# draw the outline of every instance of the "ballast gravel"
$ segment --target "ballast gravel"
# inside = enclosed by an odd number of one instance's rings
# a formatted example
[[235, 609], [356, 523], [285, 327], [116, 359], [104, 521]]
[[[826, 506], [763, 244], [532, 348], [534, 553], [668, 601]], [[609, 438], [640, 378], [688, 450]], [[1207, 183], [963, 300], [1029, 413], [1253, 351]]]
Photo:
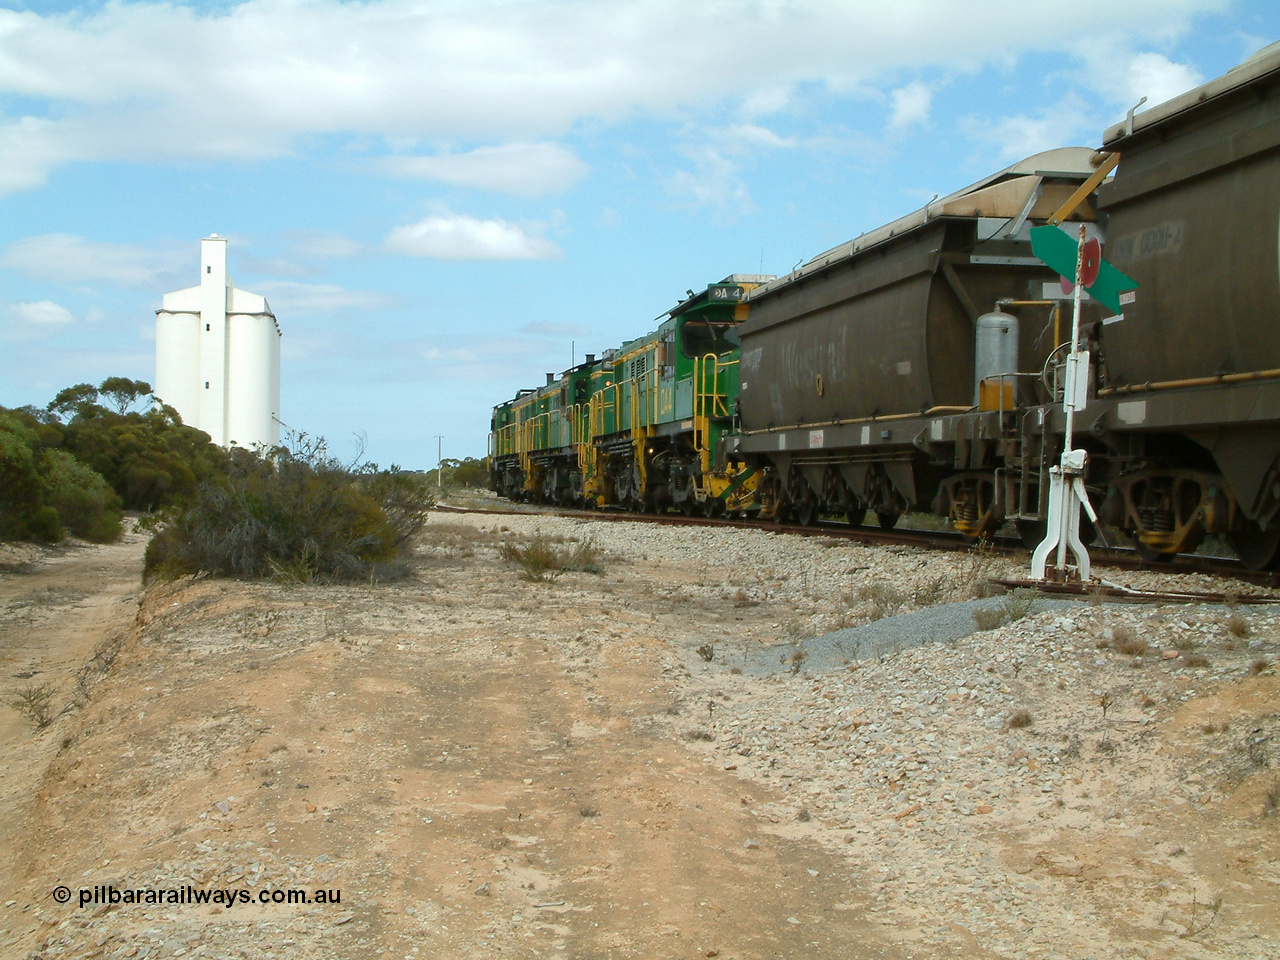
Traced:
[[[509, 536], [542, 534], [591, 540], [604, 552], [605, 579], [651, 576], [669, 615], [649, 615], [666, 646], [671, 709], [648, 722], [685, 741], [709, 766], [776, 789], [780, 799], [759, 812], [779, 837], [806, 836], [843, 851], [859, 890], [872, 878], [875, 918], [929, 955], [960, 937], [983, 957], [1274, 957], [1279, 897], [1272, 874], [1239, 873], [1280, 854], [1280, 841], [1266, 800], [1280, 766], [1280, 693], [1274, 664], [1280, 651], [1280, 607], [1036, 599], [1028, 614], [991, 630], [978, 630], [974, 611], [998, 608], [1008, 597], [975, 597], [989, 577], [1026, 577], [1027, 558], [869, 546], [823, 537], [798, 538], [755, 530], [661, 527], [550, 518], [502, 518]], [[1274, 591], [1199, 574], [1174, 575], [1098, 569], [1098, 576], [1134, 589], [1274, 595]], [[592, 587], [580, 580], [549, 595], [580, 601]], [[622, 590], [611, 612], [620, 622], [632, 619], [633, 603]]]

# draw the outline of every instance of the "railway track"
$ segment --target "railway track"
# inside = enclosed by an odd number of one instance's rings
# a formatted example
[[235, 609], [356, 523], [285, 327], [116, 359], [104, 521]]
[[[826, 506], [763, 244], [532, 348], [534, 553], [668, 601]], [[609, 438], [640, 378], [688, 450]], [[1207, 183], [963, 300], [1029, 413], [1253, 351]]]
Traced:
[[[932, 550], [963, 551], [972, 549], [974, 542], [953, 531], [930, 531], [907, 528], [881, 529], [865, 526], [851, 527], [840, 522], [823, 521], [810, 525], [722, 517], [710, 518], [672, 514], [641, 513], [618, 510], [592, 510], [537, 505], [493, 510], [440, 504], [436, 508], [448, 512], [518, 515], [537, 514], [602, 521], [651, 523], [679, 526], [727, 527], [762, 530], [786, 535], [834, 538], [875, 545], [911, 546]], [[1122, 569], [1167, 574], [1207, 574], [1265, 587], [1280, 587], [1280, 573], [1248, 570], [1237, 558], [1179, 555], [1168, 562], [1153, 563], [1142, 558], [1135, 550], [1094, 544], [1089, 550], [1093, 563]], [[999, 536], [990, 541], [990, 548], [1006, 555], [1027, 551], [1018, 538]], [[1059, 585], [1058, 592], [1070, 592], [1071, 585]], [[1188, 596], [1172, 590], [1168, 596]], [[1017, 581], [1015, 585], [1029, 585], [1032, 581]]]

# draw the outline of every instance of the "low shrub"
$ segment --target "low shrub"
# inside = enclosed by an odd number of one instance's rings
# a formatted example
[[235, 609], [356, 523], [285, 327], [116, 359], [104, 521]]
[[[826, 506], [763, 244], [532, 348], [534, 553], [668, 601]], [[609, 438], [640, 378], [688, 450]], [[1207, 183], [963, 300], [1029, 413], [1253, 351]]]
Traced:
[[49, 725], [55, 717], [53, 701], [58, 689], [51, 683], [47, 682], [38, 685], [32, 684], [18, 691], [8, 702], [11, 707], [16, 710], [37, 729], [41, 729]]
[[512, 541], [506, 541], [499, 547], [499, 555], [504, 560], [517, 563], [522, 569], [521, 579], [537, 582], [546, 582], [554, 579], [566, 572], [574, 571], [598, 574], [602, 572], [601, 551], [594, 541], [588, 539], [569, 544], [558, 544], [545, 534], [538, 532], [524, 547]]
[[402, 573], [405, 542], [420, 529], [433, 502], [425, 484], [395, 469], [380, 471], [373, 465], [355, 469], [328, 457], [321, 442], [314, 442], [299, 451], [279, 449], [264, 457], [238, 457], [227, 479], [203, 483], [189, 501], [165, 514], [146, 553], [144, 576], [169, 578], [200, 572], [246, 579], [268, 578], [301, 582], [316, 580], [359, 580]]

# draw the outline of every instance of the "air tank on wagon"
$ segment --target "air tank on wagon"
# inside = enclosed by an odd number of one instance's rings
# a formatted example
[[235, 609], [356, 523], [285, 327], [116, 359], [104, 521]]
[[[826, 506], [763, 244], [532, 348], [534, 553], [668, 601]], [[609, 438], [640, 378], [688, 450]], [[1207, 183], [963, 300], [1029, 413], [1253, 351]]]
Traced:
[[1099, 204], [1109, 219], [1104, 257], [1140, 283], [1118, 322], [1103, 326], [1107, 378], [1099, 392], [1106, 412], [1098, 430], [1114, 449], [1113, 477], [1104, 520], [1132, 531], [1144, 553], [1162, 557], [1193, 548], [1206, 533], [1223, 532], [1250, 566], [1269, 567], [1280, 561], [1280, 142], [1280, 44], [1273, 44], [1225, 75], [1108, 129], [1103, 149], [1121, 154], [1116, 176], [1099, 190]]
[[[820, 512], [845, 513], [856, 523], [871, 509], [889, 526], [903, 511], [943, 493], [947, 512], [958, 497], [974, 523], [989, 526], [1004, 517], [994, 489], [996, 448], [980, 436], [963, 438], [959, 454], [951, 441], [932, 449], [932, 440], [953, 441], [954, 424], [919, 437], [922, 422], [975, 408], [975, 332], [1011, 334], [1018, 346], [1011, 351], [998, 343], [982, 351], [986, 359], [1012, 356], [1007, 369], [986, 371], [997, 378], [992, 403], [1005, 409], [1038, 399], [1031, 378], [1015, 378], [1020, 371], [1038, 371], [1056, 342], [1045, 284], [1056, 286], [1057, 276], [1030, 253], [1029, 229], [1047, 220], [1094, 171], [1089, 148], [1063, 148], [1039, 154], [819, 256], [792, 273], [751, 292], [749, 318], [738, 330], [742, 340], [739, 452], [766, 457], [774, 464], [774, 504], [765, 503], [765, 513], [793, 510], [803, 522]], [[1093, 210], [1086, 202], [1076, 209], [1078, 219], [1093, 221]], [[980, 324], [1002, 302], [1009, 315]]]

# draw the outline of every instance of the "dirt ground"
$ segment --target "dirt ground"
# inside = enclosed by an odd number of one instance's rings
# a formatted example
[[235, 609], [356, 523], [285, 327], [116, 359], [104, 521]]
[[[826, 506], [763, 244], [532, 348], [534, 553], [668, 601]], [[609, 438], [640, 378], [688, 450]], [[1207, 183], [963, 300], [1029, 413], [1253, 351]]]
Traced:
[[[0, 712], [0, 957], [261, 957], [862, 958], [1010, 956], [968, 923], [907, 902], [890, 911], [875, 903], [887, 867], [849, 828], [905, 830], [897, 814], [796, 815], [795, 797], [707, 733], [725, 710], [773, 690], [780, 679], [697, 671], [699, 643], [771, 644], [796, 624], [796, 600], [780, 589], [743, 592], [741, 571], [714, 571], [704, 556], [677, 563], [643, 547], [649, 531], [603, 553], [600, 573], [572, 572], [546, 583], [521, 580], [497, 547], [520, 533], [495, 518], [436, 516], [411, 580], [350, 586], [251, 584], [200, 578], [141, 589], [141, 535], [108, 547], [12, 548], [0, 572], [0, 701], [43, 682], [56, 685], [53, 721], [39, 731], [8, 706]], [[1204, 807], [1241, 841], [1206, 886], [1249, 908], [1235, 935], [1257, 946], [1278, 934], [1277, 816], [1268, 815], [1256, 780], [1248, 808]], [[1113, 923], [1097, 955], [1222, 957], [1193, 920], [1162, 935]], [[1045, 868], [1083, 891], [1097, 841], [1084, 840]], [[1275, 714], [1276, 686], [1268, 674], [1214, 690]], [[1094, 912], [1074, 889], [1049, 885], [1058, 924]], [[1036, 823], [1010, 828], [1002, 841], [1033, 869]], [[1125, 870], [1153, 887], [1171, 872], [1130, 847]], [[1205, 903], [1199, 923], [1219, 937], [1218, 907]], [[308, 903], [270, 902], [300, 892]], [[1161, 727], [1171, 737], [1192, 719]]]

